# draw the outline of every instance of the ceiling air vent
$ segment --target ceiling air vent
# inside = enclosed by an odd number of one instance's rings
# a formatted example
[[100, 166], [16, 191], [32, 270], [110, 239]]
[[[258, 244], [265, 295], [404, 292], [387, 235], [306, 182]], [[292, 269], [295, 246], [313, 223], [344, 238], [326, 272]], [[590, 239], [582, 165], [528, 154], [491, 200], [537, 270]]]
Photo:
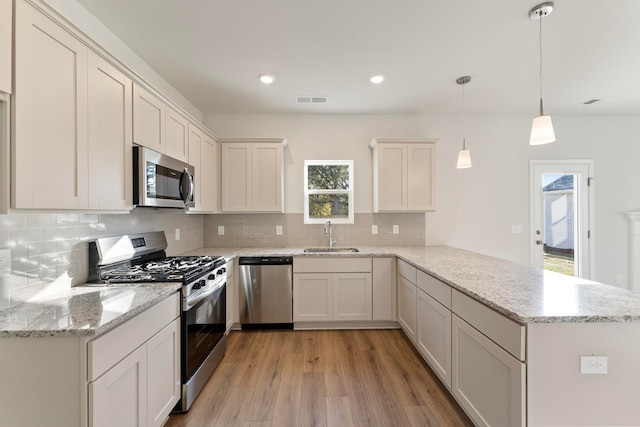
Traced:
[[593, 99], [588, 100], [584, 102], [583, 101], [583, 105], [589, 105], [597, 103], [601, 101], [601, 99], [595, 98]]
[[296, 96], [294, 101], [298, 104], [326, 104], [328, 101], [328, 97], [324, 96]]

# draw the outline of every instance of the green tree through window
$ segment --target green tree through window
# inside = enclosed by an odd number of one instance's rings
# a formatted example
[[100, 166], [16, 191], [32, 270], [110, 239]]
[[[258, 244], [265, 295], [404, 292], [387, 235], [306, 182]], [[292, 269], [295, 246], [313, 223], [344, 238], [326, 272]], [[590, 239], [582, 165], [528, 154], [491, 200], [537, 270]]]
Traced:
[[305, 223], [324, 223], [328, 218], [337, 223], [353, 223], [353, 161], [305, 161]]

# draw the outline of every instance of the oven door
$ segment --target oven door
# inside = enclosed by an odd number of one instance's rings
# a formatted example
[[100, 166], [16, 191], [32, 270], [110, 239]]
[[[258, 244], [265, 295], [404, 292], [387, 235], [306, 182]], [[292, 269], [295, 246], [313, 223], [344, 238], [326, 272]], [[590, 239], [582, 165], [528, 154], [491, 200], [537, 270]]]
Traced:
[[182, 332], [183, 350], [182, 376], [183, 384], [189, 381], [225, 334], [226, 328], [226, 283], [211, 294], [183, 313]]

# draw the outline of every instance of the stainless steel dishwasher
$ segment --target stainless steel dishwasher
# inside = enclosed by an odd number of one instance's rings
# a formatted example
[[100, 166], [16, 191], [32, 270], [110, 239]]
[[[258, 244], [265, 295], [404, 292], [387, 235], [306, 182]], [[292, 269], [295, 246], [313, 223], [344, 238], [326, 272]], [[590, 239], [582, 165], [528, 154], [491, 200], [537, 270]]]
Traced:
[[239, 257], [240, 287], [240, 322], [243, 329], [289, 328], [293, 327], [292, 271], [293, 257]]

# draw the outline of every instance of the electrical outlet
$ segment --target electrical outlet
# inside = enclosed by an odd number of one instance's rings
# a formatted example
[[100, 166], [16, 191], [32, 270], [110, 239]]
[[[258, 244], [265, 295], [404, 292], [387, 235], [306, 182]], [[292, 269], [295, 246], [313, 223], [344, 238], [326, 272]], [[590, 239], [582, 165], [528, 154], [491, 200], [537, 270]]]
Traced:
[[524, 226], [522, 225], [512, 225], [512, 233], [515, 234], [522, 234], [524, 231]]
[[607, 374], [608, 370], [608, 356], [580, 356], [580, 374]]
[[218, 226], [218, 235], [224, 235], [225, 233], [225, 227], [223, 226]]
[[181, 235], [180, 234], [180, 230], [181, 229], [177, 228], [175, 230], [175, 239], [176, 241], [180, 240]]
[[9, 275], [11, 272], [11, 250], [9, 249], [0, 249], [0, 277], [3, 276]]
[[283, 234], [283, 230], [282, 226], [278, 225], [277, 224], [275, 232], [277, 236], [278, 235], [282, 235]]
[[371, 233], [374, 235], [378, 234], [378, 226], [376, 225], [372, 225]]
[[399, 225], [393, 225], [393, 229], [392, 229], [393, 234], [399, 234]]

